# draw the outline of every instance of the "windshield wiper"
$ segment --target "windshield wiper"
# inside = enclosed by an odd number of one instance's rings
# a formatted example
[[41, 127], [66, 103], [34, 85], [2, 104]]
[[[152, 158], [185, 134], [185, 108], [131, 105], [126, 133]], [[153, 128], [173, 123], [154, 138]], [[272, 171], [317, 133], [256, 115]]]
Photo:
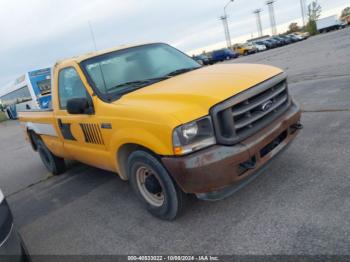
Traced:
[[148, 85], [164, 80], [168, 79], [170, 77], [164, 76], [166, 77], [160, 77], [142, 80], [132, 81], [123, 83], [108, 89], [109, 93], [111, 90], [119, 89], [123, 89], [121, 93], [125, 94], [124, 93], [130, 92], [139, 88], [141, 88], [147, 85]]
[[171, 76], [175, 76], [181, 74], [191, 71], [201, 68], [199, 67], [192, 67], [190, 68], [184, 68], [173, 71], [167, 74], [166, 76], [171, 77]]

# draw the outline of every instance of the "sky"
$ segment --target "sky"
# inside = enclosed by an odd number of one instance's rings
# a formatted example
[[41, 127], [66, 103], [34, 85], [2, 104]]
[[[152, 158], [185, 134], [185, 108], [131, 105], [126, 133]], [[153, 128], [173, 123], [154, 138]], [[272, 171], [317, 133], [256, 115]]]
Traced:
[[[89, 20], [96, 39], [97, 49], [102, 49], [124, 44], [132, 44], [148, 42], [163, 42], [168, 43], [190, 54], [206, 51], [225, 46], [225, 38], [222, 24], [219, 18], [223, 13], [223, 7], [229, 0], [178, 0], [174, 1], [166, 0], [0, 0], [0, 88], [27, 71], [53, 65], [56, 60], [92, 51], [94, 47], [89, 26]], [[226, 9], [229, 16], [229, 26], [233, 43], [243, 41], [252, 36], [257, 36], [256, 21], [252, 10], [262, 8], [262, 21], [264, 33], [270, 34], [268, 11], [264, 0], [236, 0]], [[291, 22], [295, 21], [301, 23], [301, 14], [299, 0], [276, 0], [275, 7], [276, 20], [279, 32], [283, 32]], [[350, 0], [319, 0], [323, 10], [323, 16], [339, 14], [343, 8], [350, 5]]]

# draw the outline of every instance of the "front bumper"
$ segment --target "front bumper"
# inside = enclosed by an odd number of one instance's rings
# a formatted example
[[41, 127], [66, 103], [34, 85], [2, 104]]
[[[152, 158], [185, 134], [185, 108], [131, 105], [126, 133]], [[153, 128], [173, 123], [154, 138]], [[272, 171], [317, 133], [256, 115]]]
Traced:
[[[217, 193], [249, 178], [286, 147], [297, 136], [298, 132], [297, 124], [300, 122], [301, 114], [300, 108], [297, 105], [293, 104], [283, 115], [251, 137], [233, 146], [225, 146], [217, 145], [183, 157], [166, 157], [162, 158], [164, 165], [184, 192], [197, 194], [201, 198], [224, 198]], [[211, 193], [218, 197], [212, 197], [207, 193]]]

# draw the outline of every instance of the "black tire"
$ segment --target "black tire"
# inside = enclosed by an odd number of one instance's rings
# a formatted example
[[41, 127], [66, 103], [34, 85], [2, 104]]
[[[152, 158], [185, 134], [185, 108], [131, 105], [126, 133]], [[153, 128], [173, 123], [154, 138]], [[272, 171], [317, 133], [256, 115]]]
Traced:
[[248, 52], [246, 51], [244, 51], [244, 56], [247, 56], [248, 54]]
[[7, 113], [10, 120], [14, 120], [14, 119], [10, 110], [7, 109]]
[[[182, 208], [184, 194], [175, 183], [167, 171], [156, 157], [144, 151], [135, 151], [128, 157], [128, 172], [130, 183], [137, 196], [152, 215], [163, 220], [174, 220], [179, 214]], [[155, 183], [162, 188], [157, 187], [161, 192], [163, 199], [158, 205], [153, 204], [145, 195], [150, 194], [152, 200], [152, 196], [156, 197], [156, 193], [151, 193], [147, 188], [147, 179], [153, 181], [150, 183]], [[149, 174], [145, 176], [146, 178], [143, 184], [139, 182], [140, 170], [149, 169]], [[153, 179], [156, 178], [157, 182]], [[145, 192], [146, 189], [149, 192]]]
[[54, 175], [59, 175], [65, 172], [66, 168], [64, 159], [56, 156], [48, 149], [42, 140], [38, 139], [36, 142], [37, 150], [42, 161], [45, 166], [48, 170], [50, 172]]

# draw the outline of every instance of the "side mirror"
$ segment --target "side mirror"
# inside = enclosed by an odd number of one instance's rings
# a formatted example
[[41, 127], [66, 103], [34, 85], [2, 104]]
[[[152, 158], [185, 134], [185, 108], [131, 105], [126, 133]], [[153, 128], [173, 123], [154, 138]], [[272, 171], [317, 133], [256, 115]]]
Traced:
[[70, 114], [92, 114], [93, 112], [93, 108], [90, 102], [87, 98], [73, 98], [67, 101], [67, 112]]

